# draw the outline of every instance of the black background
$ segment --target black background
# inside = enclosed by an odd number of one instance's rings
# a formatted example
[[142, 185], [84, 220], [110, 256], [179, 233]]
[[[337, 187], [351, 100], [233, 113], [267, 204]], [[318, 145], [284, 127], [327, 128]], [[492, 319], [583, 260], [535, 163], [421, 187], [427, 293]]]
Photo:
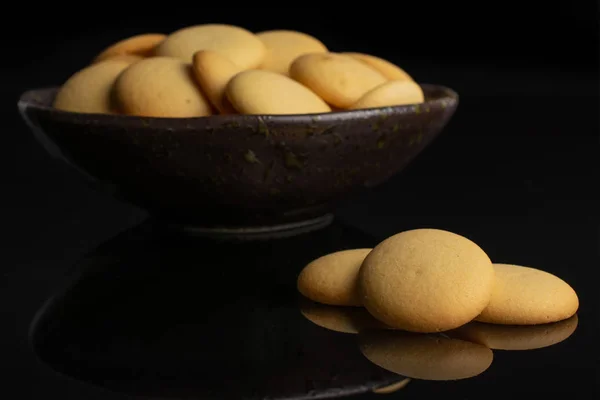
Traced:
[[[333, 51], [360, 51], [384, 57], [404, 67], [419, 82], [445, 84], [461, 94], [460, 108], [444, 133], [409, 168], [386, 184], [341, 206], [339, 217], [380, 236], [419, 226], [440, 227], [469, 235], [489, 248], [492, 258], [518, 258], [518, 263], [548, 263], [579, 291], [589, 321], [598, 319], [597, 295], [592, 286], [598, 265], [598, 69], [598, 15], [597, 2], [571, 2], [532, 4], [524, 2], [505, 2], [438, 5], [430, 2], [307, 3], [286, 7], [224, 4], [216, 7], [199, 2], [115, 7], [98, 3], [74, 6], [47, 4], [44, 9], [32, 4], [15, 5], [13, 12], [4, 11], [2, 81], [2, 209], [4, 260], [0, 278], [0, 313], [4, 323], [0, 367], [5, 383], [0, 390], [17, 390], [6, 398], [27, 399], [45, 395], [72, 393], [78, 388], [39, 371], [27, 343], [27, 327], [36, 309], [53, 290], [67, 267], [85, 251], [144, 218], [144, 212], [86, 187], [76, 174], [51, 159], [36, 142], [18, 115], [16, 102], [21, 91], [37, 87], [59, 85], [103, 48], [115, 41], [142, 32], [169, 32], [188, 25], [211, 22], [237, 24], [253, 31], [294, 28], [317, 36]], [[579, 351], [596, 356], [582, 363], [583, 382], [598, 384], [596, 344], [592, 333], [599, 325], [593, 321], [580, 341]], [[462, 387], [455, 395], [464, 396], [468, 388]]]

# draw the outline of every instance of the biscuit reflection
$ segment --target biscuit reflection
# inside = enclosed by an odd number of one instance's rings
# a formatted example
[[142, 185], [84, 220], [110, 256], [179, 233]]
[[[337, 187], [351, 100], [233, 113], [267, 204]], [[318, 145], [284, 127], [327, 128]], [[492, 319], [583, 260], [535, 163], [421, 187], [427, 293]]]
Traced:
[[362, 354], [373, 363], [387, 370], [409, 378], [428, 380], [456, 380], [469, 378], [479, 375], [489, 368], [493, 360], [493, 352], [488, 348], [479, 344], [439, 335], [429, 335], [387, 330], [367, 330], [359, 333], [359, 343]]
[[403, 378], [403, 379], [393, 384], [386, 386], [378, 388], [373, 389], [372, 392], [378, 394], [388, 394], [393, 393], [406, 387], [411, 380], [410, 378]]
[[387, 329], [386, 325], [380, 322], [370, 315], [364, 308], [358, 307], [338, 307], [321, 304], [302, 297], [299, 302], [300, 313], [311, 322], [323, 328], [342, 333], [356, 334], [366, 329]]
[[499, 350], [529, 350], [538, 349], [551, 346], [564, 341], [572, 335], [576, 329], [578, 324], [578, 318], [575, 314], [574, 316], [566, 320], [554, 323], [528, 326], [520, 326], [496, 325], [474, 321], [452, 331], [446, 332], [448, 336], [480, 344], [492, 349]]

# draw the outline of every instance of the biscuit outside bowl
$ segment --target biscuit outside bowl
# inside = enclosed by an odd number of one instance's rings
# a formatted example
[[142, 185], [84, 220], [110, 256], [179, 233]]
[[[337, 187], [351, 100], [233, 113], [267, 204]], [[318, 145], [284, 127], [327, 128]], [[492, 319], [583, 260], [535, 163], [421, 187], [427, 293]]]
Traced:
[[75, 167], [96, 183], [108, 188], [118, 197], [145, 209], [158, 220], [195, 234], [243, 239], [288, 236], [326, 226], [338, 201], [358, 192], [385, 182], [404, 168], [437, 136], [452, 117], [458, 105], [458, 95], [451, 89], [441, 86], [423, 84], [425, 102], [421, 104], [306, 115], [225, 115], [191, 118], [155, 118], [115, 115], [74, 113], [51, 108], [57, 88], [31, 90], [22, 95], [18, 104], [22, 116], [37, 138], [51, 154]]

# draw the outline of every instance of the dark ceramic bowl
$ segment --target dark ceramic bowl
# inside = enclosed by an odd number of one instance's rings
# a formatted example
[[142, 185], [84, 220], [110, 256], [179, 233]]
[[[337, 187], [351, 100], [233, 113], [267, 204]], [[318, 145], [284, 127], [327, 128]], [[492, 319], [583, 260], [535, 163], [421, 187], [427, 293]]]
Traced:
[[330, 213], [337, 201], [359, 191], [382, 183], [405, 167], [443, 128], [456, 110], [459, 96], [449, 88], [422, 84], [426, 99], [423, 104], [321, 114], [268, 116], [242, 115], [176, 119], [73, 113], [53, 109], [51, 105], [57, 89], [53, 88], [28, 91], [21, 96], [19, 103], [21, 114], [39, 140], [51, 154], [75, 167], [95, 182], [112, 190], [115, 195], [147, 210], [158, 219], [181, 226], [194, 227], [195, 232], [252, 233], [309, 229], [327, 224], [331, 220]]

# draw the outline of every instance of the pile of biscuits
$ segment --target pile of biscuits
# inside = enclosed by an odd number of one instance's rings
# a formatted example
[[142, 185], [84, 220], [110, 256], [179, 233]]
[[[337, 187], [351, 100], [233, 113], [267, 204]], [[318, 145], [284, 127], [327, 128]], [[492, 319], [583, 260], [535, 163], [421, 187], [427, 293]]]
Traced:
[[82, 113], [123, 114], [136, 116], [176, 118], [208, 116], [218, 114], [309, 114], [423, 103], [425, 98], [422, 89], [403, 69], [381, 58], [361, 53], [332, 53], [320, 40], [301, 32], [286, 30], [276, 30], [254, 33], [240, 27], [222, 24], [206, 24], [183, 28], [168, 35], [153, 33], [137, 35], [115, 43], [98, 54], [91, 64], [71, 76], [61, 87], [53, 104], [56, 109]]
[[317, 325], [338, 332], [358, 334], [360, 351], [367, 359], [383, 368], [409, 378], [431, 380], [452, 380], [469, 378], [484, 372], [492, 363], [494, 350], [528, 350], [551, 346], [568, 338], [577, 328], [578, 296], [569, 284], [556, 276], [541, 270], [517, 265], [495, 264], [477, 244], [461, 235], [438, 229], [415, 229], [391, 236], [373, 248], [344, 250], [322, 256], [306, 265], [298, 277], [297, 286], [303, 297], [300, 310], [306, 318]]
[[416, 229], [399, 233], [384, 240], [372, 249], [359, 249], [345, 250], [323, 256], [309, 263], [300, 273], [297, 283], [299, 292], [307, 298], [319, 303], [340, 306], [361, 306], [378, 321], [390, 328], [419, 333], [443, 332], [456, 329], [472, 321], [506, 325], [536, 325], [566, 320], [577, 312], [579, 305], [578, 296], [570, 285], [556, 276], [541, 270], [517, 265], [493, 264], [487, 254], [474, 242], [458, 234], [438, 229]]

